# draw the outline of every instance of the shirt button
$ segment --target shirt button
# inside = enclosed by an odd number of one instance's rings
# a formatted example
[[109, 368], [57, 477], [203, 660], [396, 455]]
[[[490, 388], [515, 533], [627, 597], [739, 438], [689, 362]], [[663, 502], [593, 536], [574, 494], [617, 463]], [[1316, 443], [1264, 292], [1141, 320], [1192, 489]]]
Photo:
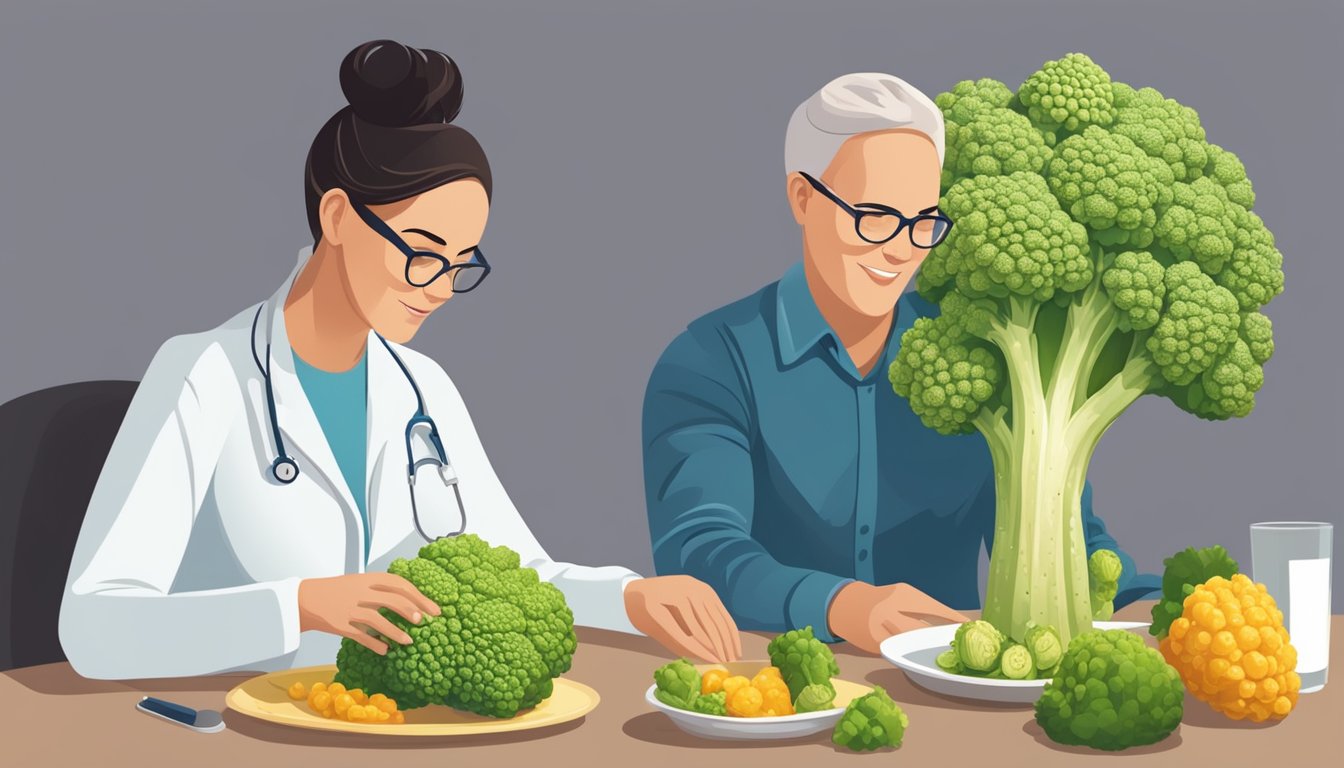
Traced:
[[864, 535], [868, 534], [870, 530], [870, 526], [866, 525], [861, 526], [859, 532]]
[[858, 554], [858, 560], [862, 562], [867, 560], [868, 555], [868, 550], [864, 549], [861, 549]]

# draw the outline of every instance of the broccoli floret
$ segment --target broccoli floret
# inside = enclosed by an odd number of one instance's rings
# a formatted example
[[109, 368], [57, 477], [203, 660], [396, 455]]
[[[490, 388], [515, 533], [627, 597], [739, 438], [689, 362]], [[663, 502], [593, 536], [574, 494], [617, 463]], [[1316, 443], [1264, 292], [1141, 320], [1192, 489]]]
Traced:
[[812, 684], [803, 688], [794, 702], [795, 712], [800, 713], [819, 711], [833, 708], [836, 694], [833, 688], [827, 685]]
[[1167, 249], [1178, 260], [1197, 262], [1203, 271], [1211, 275], [1219, 273], [1233, 253], [1235, 222], [1225, 189], [1206, 178], [1200, 178], [1189, 184], [1178, 182], [1173, 185], [1173, 202], [1157, 222], [1154, 230], [1158, 244]]
[[1205, 132], [1195, 111], [1171, 99], [1166, 99], [1156, 89], [1145, 87], [1136, 91], [1127, 85], [1112, 83], [1117, 109], [1111, 130], [1130, 139], [1149, 156], [1162, 160], [1168, 164], [1176, 181], [1190, 182], [1202, 176], [1209, 159]]
[[692, 702], [690, 709], [695, 712], [703, 714], [721, 716], [728, 716], [726, 705], [726, 692], [721, 691], [710, 694], [699, 695]]
[[1035, 704], [1035, 718], [1048, 737], [1061, 744], [1082, 745], [1104, 750], [1118, 750], [1157, 742], [1165, 738], [1179, 725], [1183, 712], [1184, 690], [1178, 672], [1168, 665], [1157, 650], [1147, 647], [1141, 638], [1124, 630], [1083, 632], [1072, 640], [1060, 663], [1060, 667]]
[[839, 673], [838, 665], [830, 648], [815, 637], [811, 625], [800, 629], [788, 631], [773, 638], [768, 645], [768, 653], [772, 665], [778, 669], [790, 692], [790, 696], [796, 700], [808, 685], [822, 685], [834, 696], [834, 688], [829, 679]]
[[1271, 321], [1268, 317], [1258, 312], [1249, 312], [1242, 315], [1239, 331], [1239, 336], [1246, 344], [1255, 362], [1262, 365], [1270, 359], [1274, 352], [1274, 346]]
[[388, 571], [405, 578], [443, 609], [440, 616], [424, 616], [416, 626], [386, 609], [383, 614], [412, 637], [411, 644], [390, 643], [386, 656], [380, 656], [345, 638], [337, 657], [336, 682], [394, 698], [403, 710], [436, 703], [492, 717], [510, 717], [545, 700], [553, 692], [553, 679], [569, 669], [576, 644], [572, 613], [556, 586], [540, 581], [533, 569], [521, 568], [517, 553], [504, 547], [493, 547], [473, 534], [426, 543], [415, 558], [394, 560]]
[[1158, 638], [1166, 638], [1170, 623], [1182, 615], [1185, 597], [1197, 586], [1216, 576], [1229, 579], [1239, 571], [1239, 565], [1221, 545], [1201, 549], [1187, 548], [1164, 560], [1164, 568], [1161, 599], [1152, 608], [1152, 620], [1149, 631]]
[[1165, 295], [1164, 268], [1148, 251], [1125, 251], [1115, 255], [1102, 275], [1102, 284], [1115, 307], [1121, 311], [1119, 328], [1124, 331], [1149, 329], [1156, 325], [1160, 317]]
[[1049, 130], [1062, 129], [1068, 132], [1078, 132], [1089, 126], [1109, 126], [1115, 117], [1110, 75], [1083, 53], [1071, 53], [1058, 60], [1048, 61], [1022, 84], [1017, 93], [1017, 98], [1025, 108], [1032, 122]]
[[1118, 581], [1122, 572], [1122, 563], [1117, 554], [1110, 550], [1100, 549], [1093, 552], [1089, 559], [1090, 600], [1094, 620], [1109, 620], [1113, 613], [1113, 601], [1118, 591]]
[[1008, 109], [982, 110], [965, 124], [958, 125], [953, 136], [947, 141], [943, 170], [944, 178], [965, 177], [980, 175], [1006, 175], [1019, 171], [1039, 173], [1052, 154], [1040, 133], [1027, 118]]
[[1094, 275], [1085, 229], [1064, 212], [1038, 174], [1019, 172], [1006, 176], [978, 176], [959, 180], [944, 195], [939, 206], [957, 223], [945, 242], [931, 252], [920, 269], [932, 272], [920, 286], [921, 290], [952, 278], [959, 293], [968, 298], [1022, 296], [1046, 302], [1058, 291], [1076, 291], [1090, 283]]
[[986, 344], [967, 336], [964, 325], [958, 323], [954, 312], [935, 318], [921, 318], [903, 335], [898, 353], [889, 370], [889, 380], [897, 393], [908, 398], [913, 412], [928, 426], [943, 434], [960, 434], [972, 431], [972, 419], [985, 403], [997, 394], [1002, 378], [1001, 366]]
[[1240, 320], [1236, 298], [1226, 289], [1217, 285], [1193, 263], [1184, 262], [1164, 270], [1168, 307], [1166, 314], [1159, 321], [1147, 343], [1148, 348], [1167, 382], [1180, 386], [1188, 384], [1210, 367], [1235, 341]]
[[1048, 166], [1046, 177], [1051, 191], [1074, 220], [1085, 225], [1099, 242], [1105, 245], [1127, 244], [1136, 248], [1146, 248], [1153, 242], [1158, 207], [1170, 205], [1174, 180], [1170, 168], [1163, 162], [1150, 157], [1128, 138], [1091, 125], [1081, 134], [1069, 137], [1058, 145]]
[[1013, 99], [1014, 94], [1004, 83], [990, 78], [984, 78], [977, 80], [965, 80], [957, 83], [950, 91], [939, 94], [933, 99], [943, 113], [946, 121], [962, 124], [968, 123], [981, 113], [993, 109], [1007, 107]]
[[700, 692], [701, 684], [701, 676], [692, 663], [683, 658], [662, 666], [655, 670], [653, 677], [656, 685], [655, 697], [667, 705], [681, 709], [691, 709]]
[[854, 751], [863, 751], [900, 746], [909, 721], [907, 716], [881, 686], [875, 686], [871, 692], [850, 702], [835, 727], [832, 736], [833, 743]]
[[1233, 243], [1233, 258], [1214, 278], [1235, 296], [1243, 312], [1253, 312], [1283, 292], [1284, 278], [1282, 269], [1283, 257], [1275, 245], [1274, 238], [1258, 215], [1234, 205], [1228, 206], [1235, 225], [1231, 231]]
[[1230, 200], [1245, 208], [1249, 209], [1254, 206], [1255, 196], [1243, 163], [1236, 155], [1215, 144], [1209, 144], [1206, 149], [1208, 160], [1204, 169], [1205, 174], [1224, 187]]

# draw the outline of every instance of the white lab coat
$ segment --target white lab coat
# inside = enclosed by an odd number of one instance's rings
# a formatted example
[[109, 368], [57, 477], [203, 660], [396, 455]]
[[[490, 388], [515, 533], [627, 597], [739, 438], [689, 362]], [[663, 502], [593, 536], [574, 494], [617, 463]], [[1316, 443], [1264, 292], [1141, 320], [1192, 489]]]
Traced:
[[[94, 491], [73, 556], [59, 619], [60, 642], [74, 669], [86, 677], [110, 679], [198, 675], [237, 670], [272, 670], [334, 662], [340, 637], [320, 632], [301, 632], [296, 593], [301, 579], [386, 570], [393, 558], [413, 557], [424, 542], [413, 526], [406, 472], [405, 424], [417, 409], [412, 387], [374, 334], [368, 341], [367, 511], [372, 531], [368, 564], [364, 562], [364, 531], [360, 513], [297, 378], [282, 309], [293, 282], [312, 250], [305, 248], [292, 274], [268, 301], [258, 324], [256, 346], [264, 364], [268, 327], [272, 384], [285, 448], [301, 470], [289, 486], [274, 481], [270, 469], [275, 453], [263, 379], [253, 358], [250, 339], [256, 304], [211, 331], [174, 337], [160, 347], [134, 397]], [[551, 560], [520, 516], [492, 468], [457, 389], [442, 368], [427, 356], [393, 345], [418, 384], [458, 475], [470, 533], [520, 552], [522, 563], [562, 590], [579, 624], [635, 633], [623, 606], [623, 587], [638, 575], [621, 567], [585, 567]]]

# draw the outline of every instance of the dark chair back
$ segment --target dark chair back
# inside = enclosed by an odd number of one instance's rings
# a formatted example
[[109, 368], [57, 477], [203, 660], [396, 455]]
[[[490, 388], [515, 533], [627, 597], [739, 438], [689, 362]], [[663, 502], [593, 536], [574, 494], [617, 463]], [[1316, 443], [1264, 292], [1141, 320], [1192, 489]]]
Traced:
[[0, 406], [0, 671], [65, 660], [58, 637], [59, 610], [73, 551], [94, 486], [138, 384], [131, 381], [108, 381], [72, 383], [29, 393]]

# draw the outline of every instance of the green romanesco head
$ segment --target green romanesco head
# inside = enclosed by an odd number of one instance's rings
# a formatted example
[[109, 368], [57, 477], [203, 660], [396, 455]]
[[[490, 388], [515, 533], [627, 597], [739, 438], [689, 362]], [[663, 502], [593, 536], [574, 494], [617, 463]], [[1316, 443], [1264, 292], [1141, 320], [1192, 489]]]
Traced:
[[1054, 675], [1035, 704], [1035, 718], [1048, 737], [1060, 744], [1081, 745], [1103, 750], [1118, 750], [1157, 742], [1165, 738], [1179, 725], [1183, 712], [1184, 689], [1177, 671], [1168, 665], [1157, 650], [1149, 647], [1136, 635], [1123, 629], [1083, 632], [1071, 641]]
[[561, 592], [553, 585], [540, 581], [533, 569], [520, 567], [518, 554], [504, 547], [493, 547], [473, 534], [437, 540], [422, 547], [416, 558], [394, 560], [388, 572], [405, 578], [442, 607], [442, 615], [425, 617], [415, 626], [388, 610], [382, 613], [413, 638], [408, 646], [390, 642], [387, 656], [379, 656], [348, 639], [343, 641], [337, 660], [337, 682], [394, 698], [403, 709], [437, 703], [488, 716], [509, 717], [546, 699], [553, 691], [553, 679], [569, 669], [576, 644], [572, 614]]
[[1171, 99], [1164, 98], [1157, 90], [1147, 87], [1136, 90], [1125, 84], [1113, 83], [1117, 109], [1111, 131], [1130, 139], [1149, 156], [1166, 162], [1171, 170], [1175, 181], [1191, 182], [1204, 175], [1204, 169], [1209, 161], [1205, 132], [1195, 111]]
[[839, 673], [838, 665], [830, 648], [814, 636], [813, 629], [809, 626], [801, 629], [791, 630], [775, 637], [768, 645], [768, 652], [772, 666], [778, 668], [790, 692], [791, 697], [796, 700], [808, 685], [822, 685], [833, 694], [835, 689], [829, 680]]
[[1099, 242], [1105, 245], [1127, 244], [1136, 248], [1145, 248], [1153, 241], [1158, 208], [1170, 204], [1174, 180], [1170, 168], [1163, 162], [1150, 157], [1128, 138], [1096, 126], [1090, 126], [1080, 134], [1069, 137], [1056, 146], [1046, 174], [1050, 190], [1073, 219], [1085, 225]]
[[1047, 61], [1041, 68], [1026, 79], [1017, 92], [1017, 98], [1032, 122], [1048, 130], [1061, 130], [1071, 133], [1080, 132], [1089, 126], [1110, 126], [1114, 118], [1114, 103], [1110, 75], [1083, 53], [1071, 53], [1058, 60]]
[[1235, 340], [1240, 320], [1236, 299], [1227, 289], [1217, 285], [1192, 262], [1185, 262], [1166, 268], [1165, 277], [1168, 308], [1148, 339], [1147, 347], [1166, 381], [1176, 386], [1184, 386], [1211, 367]]
[[881, 686], [874, 686], [871, 692], [855, 699], [850, 702], [833, 730], [832, 741], [837, 745], [855, 751], [865, 751], [900, 746], [909, 723], [908, 717]]
[[1073, 292], [1087, 285], [1093, 276], [1086, 231], [1061, 209], [1039, 174], [1018, 171], [1007, 176], [979, 176], [958, 180], [943, 197], [940, 206], [956, 223], [943, 244], [931, 251], [921, 267], [920, 290], [935, 289], [952, 282], [958, 292], [969, 298], [988, 297], [1027, 296], [1044, 303], [1058, 291]]
[[1165, 289], [1164, 274], [1166, 269], [1147, 251], [1126, 251], [1113, 255], [1102, 275], [1103, 286], [1115, 307], [1121, 311], [1120, 330], [1146, 330], [1156, 325], [1164, 305]]

